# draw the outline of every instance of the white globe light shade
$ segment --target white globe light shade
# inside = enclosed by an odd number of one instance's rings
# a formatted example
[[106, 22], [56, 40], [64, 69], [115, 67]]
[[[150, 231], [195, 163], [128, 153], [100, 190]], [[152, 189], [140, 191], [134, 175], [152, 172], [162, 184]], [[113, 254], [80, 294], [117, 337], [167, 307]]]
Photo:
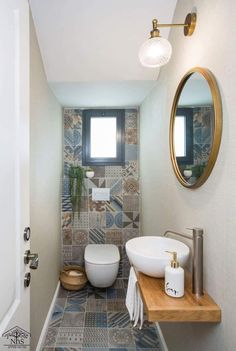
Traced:
[[171, 45], [168, 40], [165, 39], [160, 37], [156, 37], [154, 38], [148, 39], [147, 41], [143, 43], [140, 49], [139, 54], [139, 58], [142, 65], [146, 67], [159, 67], [168, 63], [172, 53], [172, 49]]

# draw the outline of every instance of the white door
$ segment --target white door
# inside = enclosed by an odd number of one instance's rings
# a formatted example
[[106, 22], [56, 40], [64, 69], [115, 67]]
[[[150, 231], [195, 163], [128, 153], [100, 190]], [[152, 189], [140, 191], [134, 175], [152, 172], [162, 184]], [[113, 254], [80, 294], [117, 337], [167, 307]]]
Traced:
[[0, 0], [0, 100], [1, 104], [0, 117], [0, 216], [1, 223], [0, 232], [0, 350], [29, 350], [30, 339], [29, 334], [29, 288], [24, 287], [24, 276], [29, 270], [29, 265], [24, 264], [24, 253], [29, 247], [29, 241], [24, 241], [23, 235], [25, 227], [29, 227], [29, 9], [27, 0]]

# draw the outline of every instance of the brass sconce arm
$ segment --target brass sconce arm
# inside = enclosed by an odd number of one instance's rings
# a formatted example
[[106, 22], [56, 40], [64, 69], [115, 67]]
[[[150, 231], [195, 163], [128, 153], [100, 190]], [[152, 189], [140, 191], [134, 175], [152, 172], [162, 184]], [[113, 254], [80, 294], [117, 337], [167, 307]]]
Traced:
[[164, 24], [158, 23], [157, 19], [153, 19], [152, 24], [153, 24], [153, 28], [151, 32], [150, 31], [151, 38], [159, 37], [160, 33], [158, 29], [158, 28], [169, 27], [184, 27], [184, 35], [187, 36], [191, 36], [193, 33], [195, 29], [197, 16], [196, 13], [188, 13], [186, 17], [184, 23], [168, 24]]

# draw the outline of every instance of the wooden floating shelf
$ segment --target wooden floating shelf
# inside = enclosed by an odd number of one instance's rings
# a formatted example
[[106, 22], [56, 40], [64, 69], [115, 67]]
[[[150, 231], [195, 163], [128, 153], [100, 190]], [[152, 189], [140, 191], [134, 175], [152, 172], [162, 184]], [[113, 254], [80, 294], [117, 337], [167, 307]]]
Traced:
[[221, 322], [221, 309], [205, 291], [203, 296], [198, 297], [191, 292], [191, 281], [187, 275], [185, 286], [185, 295], [181, 298], [172, 298], [165, 294], [164, 289], [164, 278], [156, 278], [150, 277], [138, 271], [137, 275], [138, 279], [138, 283], [142, 297], [146, 314], [149, 321], [164, 322]]

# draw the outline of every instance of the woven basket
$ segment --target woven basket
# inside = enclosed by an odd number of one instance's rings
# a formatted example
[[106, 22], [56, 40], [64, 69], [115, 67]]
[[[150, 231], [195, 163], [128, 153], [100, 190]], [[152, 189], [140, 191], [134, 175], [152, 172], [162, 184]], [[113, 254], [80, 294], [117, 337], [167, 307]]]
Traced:
[[72, 266], [64, 266], [62, 271], [60, 273], [60, 281], [63, 287], [67, 290], [73, 291], [82, 289], [86, 284], [88, 280], [85, 272], [84, 268], [83, 268], [79, 266], [74, 266], [70, 265]]

